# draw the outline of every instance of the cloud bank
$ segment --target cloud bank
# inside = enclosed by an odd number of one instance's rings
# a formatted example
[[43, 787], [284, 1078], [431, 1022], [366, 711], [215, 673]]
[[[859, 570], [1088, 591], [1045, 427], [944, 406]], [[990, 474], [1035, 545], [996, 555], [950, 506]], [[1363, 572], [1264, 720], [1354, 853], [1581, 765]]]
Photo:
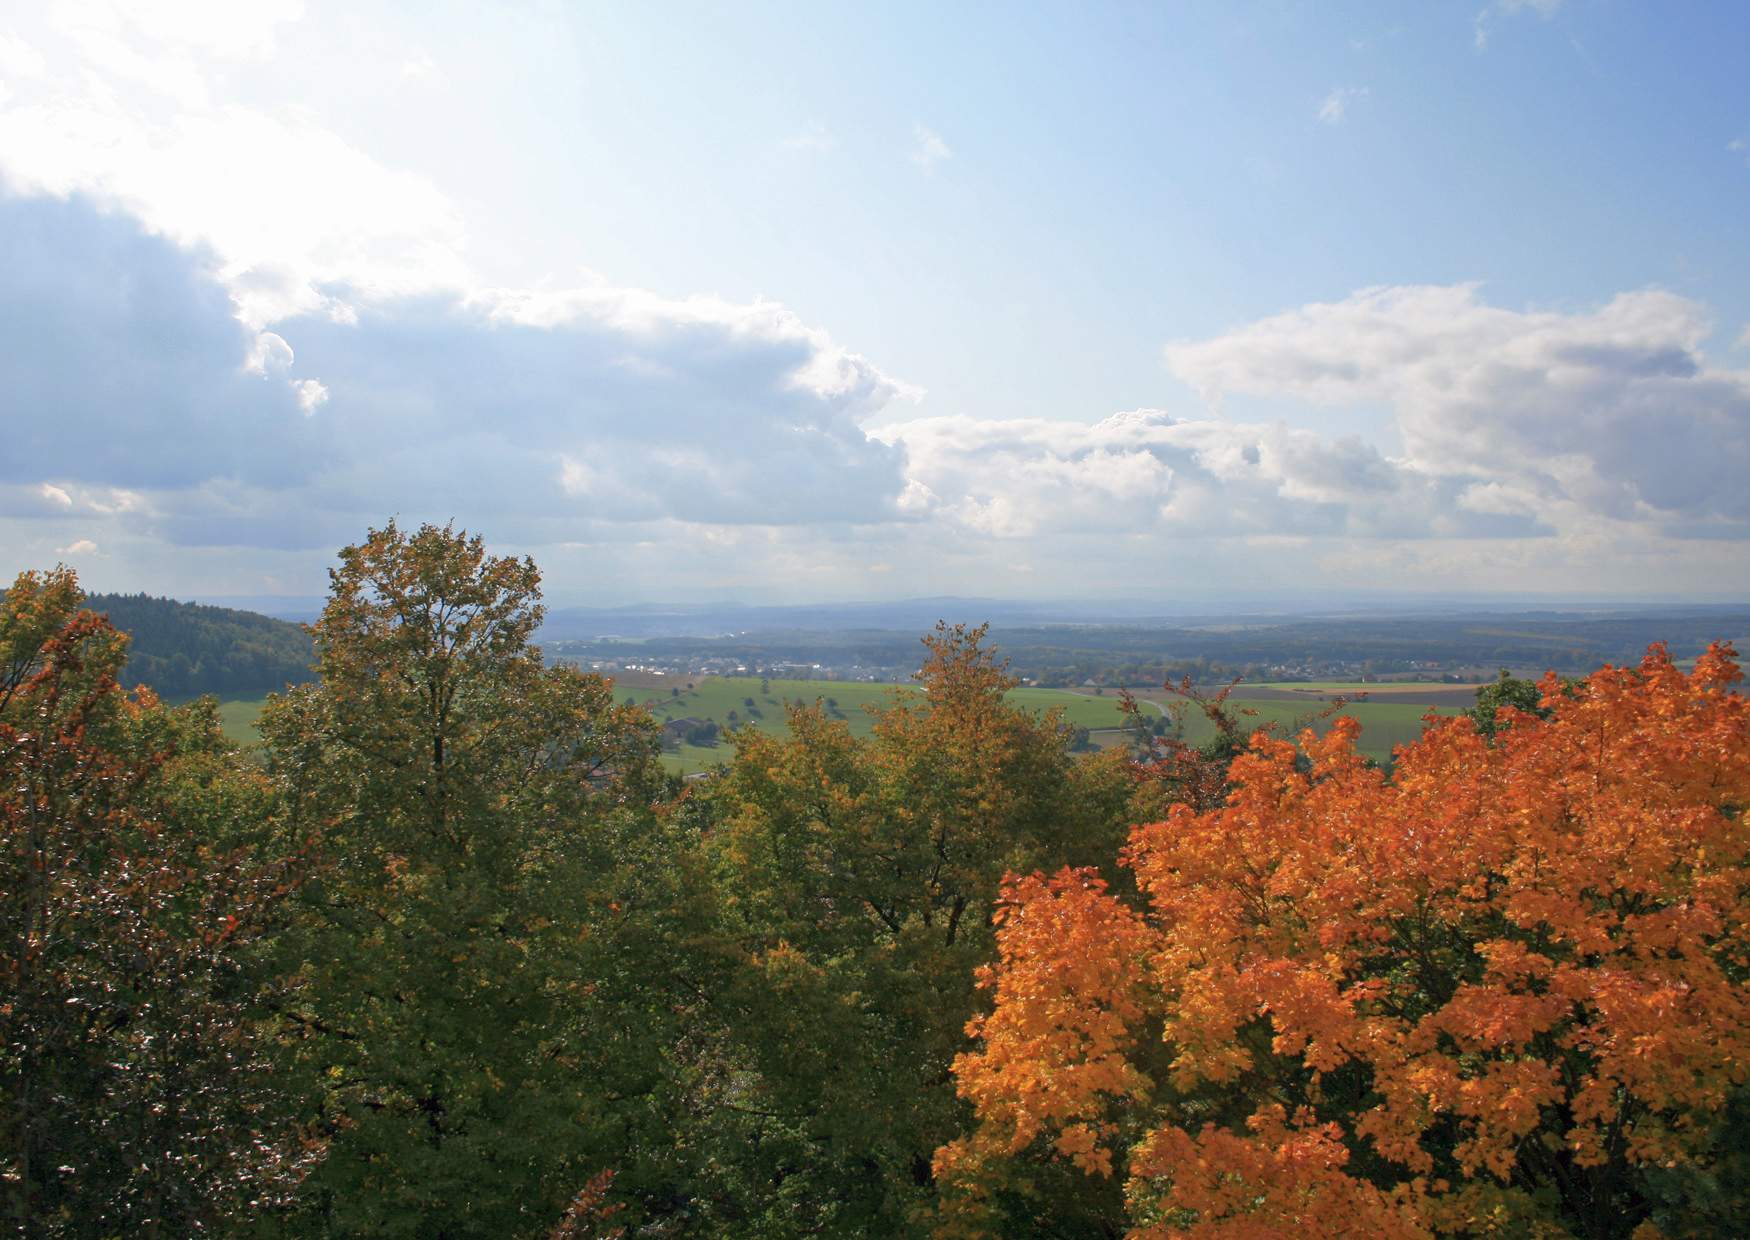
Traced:
[[663, 299], [634, 291], [603, 289], [361, 299], [347, 290], [347, 315], [297, 314], [256, 333], [244, 326], [211, 257], [146, 233], [136, 219], [75, 199], [0, 199], [0, 264], [19, 277], [0, 287], [0, 381], [24, 439], [0, 466], [0, 480], [15, 487], [14, 510], [98, 512], [90, 495], [126, 492], [128, 519], [177, 544], [330, 548], [391, 511], [443, 517], [459, 511], [515, 541], [561, 542], [586, 522], [821, 523], [892, 520], [904, 485], [902, 452], [862, 433], [856, 421], [904, 389], [776, 304]]
[[1475, 285], [1367, 288], [1339, 302], [1311, 305], [1206, 341], [1175, 344], [1165, 350], [1169, 367], [1212, 401], [1231, 393], [1284, 397], [1323, 406], [1385, 405], [1391, 409], [1405, 446], [1404, 467], [1432, 477], [1468, 480], [1459, 502], [1474, 510], [1531, 513], [1553, 522], [1589, 515], [1651, 524], [1673, 534], [1744, 536], [1750, 506], [1742, 480], [1750, 466], [1750, 374], [1711, 367], [1700, 348], [1712, 328], [1701, 305], [1654, 289], [1619, 295], [1599, 309], [1574, 313], [1505, 310], [1485, 304]]
[[[76, 196], [0, 198], [0, 263], [15, 277], [0, 288], [0, 387], [17, 449], [0, 458], [0, 520], [42, 527], [39, 545], [145, 545], [321, 555], [385, 518], [459, 520], [523, 547], [609, 546], [662, 561], [678, 542], [736, 557], [748, 582], [814, 573], [853, 593], [865, 565], [929, 562], [984, 576], [966, 588], [990, 589], [1011, 572], [1046, 572], [1072, 589], [1083, 576], [1118, 577], [1123, 557], [1162, 565], [1250, 558], [1263, 565], [1284, 546], [1313, 547], [1328, 565], [1408, 555], [1429, 576], [1458, 548], [1527, 543], [1594, 570], [1613, 549], [1710, 542], [1709, 572], [1750, 533], [1750, 376], [1713, 366], [1700, 349], [1710, 327], [1701, 306], [1663, 291], [1632, 292], [1582, 312], [1514, 311], [1489, 305], [1474, 285], [1373, 288], [1164, 349], [1168, 369], [1202, 396], [1183, 411], [1135, 410], [1092, 421], [906, 415], [917, 394], [777, 304], [667, 298], [615, 287], [389, 295], [325, 286], [321, 306], [253, 327], [213, 253], [151, 234], [135, 216]], [[1225, 416], [1226, 404], [1245, 397], [1390, 410], [1403, 447], [1393, 455], [1359, 437]]]

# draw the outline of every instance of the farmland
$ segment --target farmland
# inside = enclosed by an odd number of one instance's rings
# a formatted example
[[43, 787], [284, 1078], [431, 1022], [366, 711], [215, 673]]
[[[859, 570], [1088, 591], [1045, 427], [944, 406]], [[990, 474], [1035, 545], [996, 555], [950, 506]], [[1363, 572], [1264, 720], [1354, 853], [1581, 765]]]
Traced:
[[[1357, 746], [1363, 754], [1380, 762], [1389, 759], [1395, 747], [1415, 740], [1423, 730], [1428, 713], [1451, 717], [1475, 704], [1476, 685], [1402, 682], [1379, 683], [1329, 681], [1239, 684], [1226, 703], [1248, 728], [1269, 727], [1278, 736], [1289, 737], [1308, 725], [1321, 734], [1329, 728], [1332, 716], [1327, 714], [1337, 697], [1345, 700], [1340, 713], [1358, 719], [1363, 729]], [[1197, 709], [1180, 710], [1182, 737], [1195, 745], [1212, 737], [1215, 728]], [[1172, 709], [1178, 695], [1158, 689], [1134, 689], [1133, 695], [1163, 710]]]
[[[662, 722], [687, 719], [713, 722], [724, 730], [743, 725], [768, 730], [784, 727], [786, 703], [822, 703], [830, 716], [842, 719], [854, 735], [869, 736], [874, 726], [868, 707], [879, 707], [916, 691], [908, 685], [730, 677], [705, 677], [690, 681], [682, 677], [665, 689], [635, 689], [616, 696], [646, 706]], [[1418, 737], [1430, 709], [1441, 715], [1456, 714], [1475, 699], [1470, 686], [1400, 684], [1342, 708], [1362, 722], [1361, 751], [1383, 761], [1395, 747]], [[1250, 727], [1272, 726], [1280, 736], [1310, 724], [1322, 733], [1330, 721], [1313, 719], [1336, 693], [1381, 687], [1333, 685], [1242, 686], [1228, 704]], [[1097, 695], [1089, 691], [1024, 688], [1010, 692], [1009, 702], [1042, 712], [1056, 708], [1069, 726], [1088, 728], [1096, 745], [1123, 743], [1123, 719], [1116, 690]], [[712, 746], [681, 745], [664, 753], [669, 768], [685, 773], [703, 771], [728, 760], [733, 752], [727, 742]], [[1203, 743], [1214, 733], [1210, 722], [1192, 709], [1182, 713], [1182, 735], [1189, 743]], [[1176, 698], [1155, 686], [1132, 691], [1147, 711], [1168, 712]]]
[[[646, 706], [662, 722], [689, 719], [708, 721], [725, 730], [740, 726], [771, 730], [785, 727], [787, 703], [821, 703], [830, 717], [843, 720], [855, 736], [871, 735], [874, 721], [868, 707], [881, 707], [918, 691], [910, 685], [748, 677], [677, 678], [666, 688], [615, 686], [618, 699]], [[1025, 688], [1012, 691], [1009, 701], [1036, 711], [1059, 709], [1066, 725], [1116, 733], [1123, 723], [1116, 696], [1101, 697], [1069, 691]], [[690, 774], [729, 760], [733, 749], [725, 742], [713, 747], [685, 745], [665, 752], [665, 761], [673, 769]]]
[[[725, 732], [738, 726], [774, 730], [785, 727], [787, 704], [821, 702], [829, 716], [843, 720], [855, 736], [871, 735], [874, 719], [868, 707], [878, 708], [917, 692], [911, 685], [747, 677], [676, 677], [638, 677], [639, 684], [616, 680], [616, 699], [645, 706], [662, 723], [686, 719], [712, 722]], [[1278, 735], [1288, 735], [1311, 722], [1322, 733], [1329, 720], [1312, 720], [1334, 695], [1367, 692], [1366, 700], [1348, 702], [1343, 711], [1362, 721], [1361, 751], [1383, 761], [1396, 746], [1415, 739], [1430, 708], [1440, 715], [1454, 715], [1474, 701], [1474, 687], [1437, 684], [1366, 684], [1331, 682], [1241, 685], [1228, 703], [1250, 727], [1272, 726]], [[1067, 725], [1089, 729], [1093, 743], [1106, 746], [1125, 742], [1118, 692], [1023, 688], [1010, 692], [1009, 702], [1040, 712], [1057, 709]], [[222, 727], [232, 742], [249, 745], [258, 739], [255, 728], [265, 697], [223, 700], [219, 708]], [[728, 761], [734, 750], [725, 740], [714, 746], [682, 745], [664, 750], [664, 763], [677, 773], [694, 774]], [[1182, 711], [1181, 735], [1197, 745], [1211, 738], [1213, 727], [1199, 712]], [[1176, 698], [1156, 686], [1130, 690], [1148, 711], [1168, 712]]]

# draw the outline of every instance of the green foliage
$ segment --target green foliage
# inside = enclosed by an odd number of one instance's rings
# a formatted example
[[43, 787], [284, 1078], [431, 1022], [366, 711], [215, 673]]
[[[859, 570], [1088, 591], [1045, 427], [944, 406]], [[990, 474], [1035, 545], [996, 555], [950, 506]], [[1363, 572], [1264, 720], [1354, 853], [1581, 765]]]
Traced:
[[0, 1189], [12, 1227], [26, 1236], [182, 1235], [231, 1231], [282, 1206], [316, 1148], [299, 1135], [273, 1060], [270, 1014], [281, 992], [262, 967], [260, 944], [272, 934], [298, 869], [273, 854], [268, 789], [221, 739], [211, 704], [167, 711], [148, 690], [125, 697], [115, 682], [128, 642], [100, 616], [85, 610], [70, 571], [21, 575], [0, 605], [0, 990], [0, 1074], [7, 1102], [0, 1124]]
[[[1536, 681], [1513, 677], [1507, 669], [1502, 668], [1496, 681], [1479, 687], [1476, 692], [1477, 705], [1466, 713], [1472, 719], [1477, 731], [1486, 737], [1493, 737], [1507, 722], [1513, 712], [1539, 719], [1551, 719], [1553, 711], [1543, 704], [1543, 689]], [[1564, 682], [1565, 690], [1572, 692], [1573, 682]], [[1498, 713], [1505, 708], [1511, 713], [1504, 717]]]
[[149, 683], [159, 695], [175, 699], [211, 694], [227, 697], [252, 697], [311, 679], [312, 639], [302, 626], [254, 613], [142, 595], [93, 595], [86, 603], [131, 637], [128, 660], [119, 677], [123, 687]]
[[[1224, 807], [1253, 727], [1335, 726], [1301, 701], [1176, 691], [1185, 706], [1018, 686], [978, 630], [937, 626], [915, 687], [808, 682], [711, 678], [617, 703], [611, 681], [545, 662], [531, 641], [542, 619], [537, 570], [451, 528], [389, 526], [343, 551], [310, 646], [319, 678], [267, 701], [257, 763], [226, 744], [212, 700], [172, 710], [116, 678], [156, 631], [142, 621], [137, 643], [86, 611], [71, 573], [25, 574], [0, 603], [0, 983], [0, 1193], [20, 1234], [482, 1237], [922, 1236], [937, 1216], [932, 1154], [970, 1123], [949, 1069], [991, 1001], [975, 979], [995, 958], [1004, 876], [1082, 866], [1130, 900], [1137, 884], [1114, 863], [1132, 823]], [[1120, 1185], [1087, 1179], [1059, 1160], [1034, 1164], [1000, 1203], [1021, 1235], [1090, 1235], [1122, 1209]], [[1670, 1235], [1721, 1232], [1739, 1217], [1747, 1170], [1736, 1154], [1707, 1165], [1647, 1168], [1637, 1189]], [[1470, 712], [1497, 752], [1516, 743], [1511, 711], [1543, 716], [1550, 687], [1502, 676]], [[189, 667], [211, 668], [230, 613], [131, 599], [183, 635]], [[1346, 709], [1395, 740], [1419, 730], [1422, 705], [1393, 700]], [[1741, 1149], [1749, 1112], [1741, 1092], [1718, 1118], [1720, 1149]], [[1128, 721], [1134, 746], [1090, 753], [1091, 732]], [[1151, 1029], [1149, 1072], [1164, 1078], [1173, 1052]], [[717, 772], [685, 784], [659, 765], [667, 759]], [[1204, 1118], [1231, 1119], [1227, 1087], [1211, 1092]]]
[[322, 680], [270, 703], [262, 723], [270, 768], [296, 831], [312, 835], [322, 858], [284, 951], [303, 984], [296, 1019], [308, 1033], [298, 1053], [332, 1146], [304, 1196], [305, 1224], [323, 1234], [500, 1237], [538, 1234], [555, 1225], [572, 1196], [608, 1162], [622, 1160], [647, 1107], [667, 1026], [651, 1021], [646, 978], [625, 956], [665, 919], [683, 915], [688, 898], [667, 886], [683, 875], [648, 854], [658, 834], [651, 807], [661, 788], [655, 725], [643, 711], [614, 706], [608, 682], [566, 666], [547, 668], [529, 640], [542, 615], [532, 563], [485, 556], [481, 540], [431, 525], [406, 534], [392, 524], [342, 552], [329, 603], [314, 631]]
[[748, 1118], [753, 1140], [720, 1156], [735, 1159], [753, 1193], [747, 1234], [911, 1235], [930, 1192], [929, 1154], [963, 1118], [947, 1072], [977, 1002], [973, 971], [994, 953], [991, 918], [1002, 877], [1008, 869], [1089, 861], [1118, 844], [1131, 785], [1119, 755], [1077, 761], [1060, 721], [1004, 702], [1012, 681], [983, 646], [984, 629], [941, 628], [931, 636], [919, 693], [894, 694], [865, 739], [819, 706], [790, 706], [788, 738], [747, 729], [735, 734], [736, 760], [709, 795], [714, 827], [704, 840], [721, 898], [723, 947], [738, 961], [724, 998], [725, 1059], [737, 1067], [727, 1105]]

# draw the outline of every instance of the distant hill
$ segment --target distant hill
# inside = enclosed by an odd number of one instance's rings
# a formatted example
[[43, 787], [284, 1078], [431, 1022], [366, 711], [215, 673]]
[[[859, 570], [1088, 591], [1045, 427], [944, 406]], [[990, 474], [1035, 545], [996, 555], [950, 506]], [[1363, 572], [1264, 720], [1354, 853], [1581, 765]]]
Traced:
[[183, 602], [144, 595], [95, 594], [88, 597], [86, 607], [107, 614], [114, 626], [132, 635], [129, 658], [121, 679], [126, 686], [145, 683], [167, 699], [209, 694], [229, 697], [257, 696], [311, 679], [312, 646], [308, 634], [297, 624], [246, 611]]

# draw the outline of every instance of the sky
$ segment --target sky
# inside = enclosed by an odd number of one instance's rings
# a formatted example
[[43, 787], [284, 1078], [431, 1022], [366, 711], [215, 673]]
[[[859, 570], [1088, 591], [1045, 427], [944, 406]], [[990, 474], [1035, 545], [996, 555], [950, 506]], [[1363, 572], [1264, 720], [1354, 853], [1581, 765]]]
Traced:
[[0, 574], [68, 562], [89, 588], [197, 596], [320, 595], [336, 550], [386, 522], [456, 521], [500, 552], [534, 555], [555, 603], [835, 601], [930, 596], [1189, 600], [1341, 593], [1715, 599], [1750, 595], [1750, 5], [1613, 0], [1065, 5], [234, 3], [0, 3]]

